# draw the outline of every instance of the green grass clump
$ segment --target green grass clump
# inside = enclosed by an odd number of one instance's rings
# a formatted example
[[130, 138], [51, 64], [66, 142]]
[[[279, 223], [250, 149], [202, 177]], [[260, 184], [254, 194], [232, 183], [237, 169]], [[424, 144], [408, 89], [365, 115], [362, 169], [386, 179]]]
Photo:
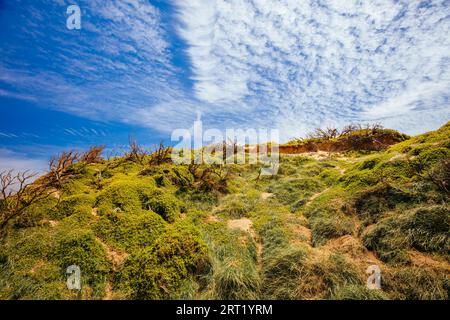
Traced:
[[408, 261], [405, 250], [408, 246], [408, 244], [398, 228], [394, 218], [388, 218], [380, 222], [372, 229], [363, 236], [363, 243], [365, 247], [378, 253], [379, 257], [382, 261], [396, 263], [404, 263]]
[[385, 261], [395, 261], [404, 254], [404, 249], [413, 248], [427, 252], [447, 253], [450, 246], [450, 212], [448, 206], [433, 206], [413, 210], [400, 214], [396, 214], [380, 221], [374, 228], [364, 235], [363, 241], [365, 246], [369, 249], [377, 251], [380, 255], [380, 258]]
[[59, 267], [62, 274], [65, 274], [66, 269], [73, 264], [81, 268], [81, 276], [82, 286], [86, 285], [93, 289], [99, 296], [103, 296], [103, 289], [108, 275], [111, 270], [111, 266], [106, 254], [105, 250], [102, 246], [96, 239], [92, 231], [83, 229], [63, 229], [57, 236], [57, 241], [54, 249], [51, 254], [51, 258]]
[[80, 212], [91, 211], [95, 201], [95, 196], [88, 194], [78, 194], [63, 198], [58, 204], [56, 208], [52, 211], [53, 213], [52, 217], [60, 219]]
[[384, 292], [380, 290], [372, 290], [362, 285], [356, 285], [347, 285], [343, 287], [336, 290], [331, 297], [332, 300], [387, 300], [388, 298]]
[[206, 299], [225, 299], [229, 300], [250, 299], [256, 299], [259, 297], [260, 277], [256, 265], [258, 258], [256, 244], [252, 236], [245, 232], [237, 230], [230, 230], [222, 223], [218, 222], [213, 224], [207, 225], [205, 229], [205, 235], [212, 258], [212, 272], [208, 279], [208, 289], [204, 296]]
[[405, 267], [387, 273], [383, 273], [383, 290], [387, 292], [392, 299], [409, 300], [449, 300], [450, 284], [450, 276], [448, 272], [441, 270], [428, 267]]
[[320, 191], [323, 187], [321, 182], [317, 179], [311, 178], [287, 178], [279, 180], [275, 183], [270, 186], [268, 191], [275, 194], [275, 195], [279, 201], [285, 204], [290, 205], [291, 211], [295, 211], [306, 203], [309, 197], [313, 194]]
[[342, 255], [335, 253], [316, 256], [313, 252], [303, 248], [287, 248], [287, 249], [279, 251], [277, 255], [272, 256], [267, 262], [264, 268], [264, 275], [263, 294], [264, 298], [271, 299], [297, 300], [298, 299], [329, 299], [337, 289], [347, 285], [361, 285], [362, 281], [355, 266]]
[[330, 169], [325, 169], [321, 172], [319, 176], [322, 181], [326, 183], [327, 186], [331, 186], [337, 183], [337, 182], [341, 176], [340, 172], [337, 169], [333, 168], [328, 168]]
[[21, 268], [28, 268], [35, 260], [46, 258], [53, 249], [54, 245], [54, 231], [50, 228], [46, 226], [40, 227], [32, 227], [16, 230], [8, 236], [8, 242], [3, 244], [0, 248], [3, 255], [13, 260], [15, 265]]
[[399, 220], [401, 232], [402, 232], [411, 246], [419, 250], [427, 252], [433, 252], [448, 253], [448, 249], [450, 248], [450, 208], [447, 206], [433, 206], [431, 207], [420, 208], [410, 212], [405, 215], [404, 219]]
[[298, 298], [296, 291], [299, 279], [302, 275], [304, 262], [309, 254], [308, 250], [301, 248], [296, 248], [286, 247], [285, 249], [279, 250], [264, 260], [263, 280], [262, 291], [262, 296], [267, 299], [281, 299], [285, 300]]
[[313, 215], [310, 219], [310, 223], [312, 232], [312, 244], [315, 246], [319, 246], [325, 244], [328, 240], [346, 235], [349, 235], [353, 233], [354, 226], [352, 220], [348, 217], [342, 214], [336, 213], [321, 213]]
[[119, 212], [114, 212], [108, 213], [101, 217], [95, 225], [94, 229], [99, 237], [115, 248], [131, 252], [144, 247], [152, 245], [165, 229], [166, 224], [159, 214], [149, 211], [141, 211], [134, 214]]
[[223, 216], [227, 218], [231, 218], [236, 219], [244, 217], [248, 217], [250, 212], [254, 211], [256, 207], [260, 201], [259, 193], [251, 192], [246, 193], [232, 194], [223, 197], [220, 201], [218, 209], [216, 213]]
[[162, 193], [150, 197], [146, 203], [146, 206], [158, 214], [166, 221], [170, 223], [174, 222], [178, 216], [180, 211], [180, 204], [178, 199], [174, 196], [170, 194], [166, 193]]
[[427, 146], [429, 147], [420, 151], [416, 157], [411, 161], [411, 165], [415, 167], [417, 171], [421, 172], [422, 171], [427, 170], [435, 165], [441, 161], [450, 158], [450, 149], [442, 147], [438, 147], [434, 146], [433, 147]]
[[54, 264], [39, 259], [30, 270], [19, 269], [14, 260], [10, 260], [0, 264], [0, 299], [27, 300], [31, 299], [36, 300], [63, 300], [76, 298], [76, 294], [68, 290], [64, 279], [61, 274], [60, 268]]
[[118, 210], [129, 213], [138, 212], [145, 208], [147, 202], [154, 196], [161, 193], [156, 187], [154, 181], [147, 180], [143, 181], [138, 179], [132, 180], [121, 179], [113, 182], [99, 194], [96, 200], [96, 205], [98, 208], [101, 215], [113, 211]]
[[214, 266], [214, 272], [212, 277], [214, 296], [214, 298], [222, 300], [253, 300], [258, 299], [259, 296], [260, 280], [255, 263], [249, 259], [237, 257], [227, 257], [224, 261], [215, 263]]
[[263, 259], [267, 259], [269, 257], [277, 251], [284, 248], [288, 246], [289, 242], [289, 235], [286, 227], [282, 220], [278, 216], [274, 215], [274, 216], [266, 218], [259, 222], [259, 224], [255, 226], [262, 240], [263, 248]]
[[194, 228], [176, 227], [169, 229], [164, 233], [150, 246], [141, 250], [136, 252], [127, 259], [118, 277], [118, 284], [119, 288], [127, 292], [130, 298], [143, 300], [144, 299], [174, 299], [180, 296], [180, 291], [184, 291], [188, 283], [199, 277], [209, 272], [210, 266], [207, 247]]
[[339, 180], [340, 183], [349, 190], [357, 190], [362, 188], [366, 188], [372, 186], [374, 186], [380, 182], [380, 177], [375, 174], [372, 170], [367, 170], [357, 171], [351, 170], [347, 172]]
[[410, 204], [417, 201], [414, 195], [403, 191], [389, 185], [383, 185], [373, 188], [364, 190], [355, 195], [354, 206], [359, 216], [367, 223], [375, 223], [383, 213], [394, 208], [398, 205], [404, 203]]

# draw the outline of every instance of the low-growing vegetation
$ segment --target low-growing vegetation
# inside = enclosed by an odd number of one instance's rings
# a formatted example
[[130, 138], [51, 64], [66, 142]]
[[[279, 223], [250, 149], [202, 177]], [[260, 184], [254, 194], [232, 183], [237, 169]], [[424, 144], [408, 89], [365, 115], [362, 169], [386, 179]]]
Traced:
[[[175, 164], [169, 159], [173, 149], [161, 145], [147, 151], [132, 138], [125, 155], [106, 159], [101, 156], [104, 147], [95, 146], [84, 152], [67, 151], [51, 159], [49, 172], [36, 180], [32, 173], [0, 173], [0, 299], [323, 299], [358, 300], [399, 299], [449, 299], [450, 277], [450, 209], [449, 204], [450, 122], [438, 130], [412, 137], [375, 125], [318, 130], [305, 139], [298, 139], [282, 146], [279, 170], [277, 176], [263, 176], [259, 165]], [[66, 285], [68, 267], [76, 265], [81, 269], [81, 290], [69, 290]], [[374, 265], [381, 269], [381, 289], [367, 288], [367, 268]]]

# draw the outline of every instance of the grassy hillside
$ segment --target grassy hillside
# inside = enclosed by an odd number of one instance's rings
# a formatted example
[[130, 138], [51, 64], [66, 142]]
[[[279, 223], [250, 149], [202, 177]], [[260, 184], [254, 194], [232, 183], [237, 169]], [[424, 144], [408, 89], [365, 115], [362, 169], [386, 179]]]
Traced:
[[[179, 165], [130, 156], [108, 160], [80, 162], [72, 165], [70, 177], [57, 186], [53, 195], [34, 204], [9, 223], [0, 243], [0, 299], [326, 299], [448, 299], [450, 286], [450, 207], [448, 203], [450, 183], [450, 122], [441, 129], [408, 139], [401, 135], [400, 142], [382, 151], [319, 152], [293, 155], [282, 154], [278, 175], [271, 177], [259, 176], [259, 166], [253, 165], [205, 166]], [[82, 273], [82, 292], [66, 289], [66, 268], [71, 265], [79, 265]], [[382, 273], [382, 290], [366, 289], [366, 269], [371, 265], [378, 265]]]

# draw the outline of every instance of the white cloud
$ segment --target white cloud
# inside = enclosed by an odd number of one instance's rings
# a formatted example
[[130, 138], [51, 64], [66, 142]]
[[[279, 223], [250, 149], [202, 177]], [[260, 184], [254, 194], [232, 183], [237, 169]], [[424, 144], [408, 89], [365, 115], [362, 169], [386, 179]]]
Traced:
[[48, 168], [48, 160], [42, 159], [30, 158], [29, 156], [15, 152], [11, 150], [3, 148], [0, 148], [0, 172], [12, 170], [15, 172], [21, 172], [28, 171], [31, 173], [43, 174]]
[[442, 118], [427, 117], [432, 123], [425, 126], [435, 128], [448, 120], [450, 113], [448, 102], [450, 94], [450, 18], [450, 7], [439, 1], [432, 1], [432, 7], [422, 7], [420, 1], [316, 1], [276, 0], [257, 1], [243, 0], [204, 0], [186, 1], [178, 0], [179, 33], [190, 47], [186, 50], [191, 59], [196, 98], [208, 103], [220, 104], [222, 109], [231, 113], [245, 107], [253, 113], [252, 121], [269, 125], [274, 123], [284, 132], [283, 136], [298, 135], [314, 127], [329, 124], [342, 125], [349, 122], [375, 120], [398, 127], [411, 132], [423, 124], [412, 113], [439, 113]]
[[[146, 0], [107, 1], [93, 0], [82, 3], [82, 30], [79, 34], [49, 23], [55, 33], [48, 39], [42, 36], [39, 26], [57, 12], [42, 12], [32, 5], [27, 8], [32, 18], [19, 30], [34, 39], [33, 47], [43, 55], [48, 55], [55, 64], [50, 67], [22, 64], [13, 56], [5, 55], [0, 62], [0, 82], [6, 83], [11, 90], [2, 90], [0, 94], [33, 99], [53, 108], [96, 119], [113, 120], [150, 127], [163, 132], [190, 127], [197, 111], [203, 112], [205, 122], [209, 127], [280, 128], [282, 139], [303, 135], [314, 127], [329, 125], [341, 126], [349, 122], [376, 121], [409, 133], [434, 129], [449, 119], [450, 83], [450, 7], [443, 1], [431, 1], [431, 6], [423, 6], [419, 0], [335, 1], [261, 0], [174, 0], [178, 22], [176, 30], [187, 46], [193, 85], [193, 93], [183, 80], [184, 73], [172, 64], [172, 39], [167, 35], [175, 26], [163, 24], [163, 13]], [[59, 0], [61, 7], [70, 2]]]
[[[169, 49], [170, 44], [166, 38], [166, 31], [158, 9], [145, 0], [104, 1], [94, 0], [79, 3], [82, 14], [82, 29], [78, 31], [69, 30], [54, 17], [63, 16], [68, 1], [60, 1], [59, 5], [45, 1], [51, 10], [45, 11], [40, 8], [41, 3], [35, 3], [23, 8], [29, 17], [17, 32], [17, 37], [25, 39], [21, 48], [5, 48], [5, 54], [0, 62], [0, 83], [5, 83], [10, 90], [3, 90], [0, 94], [35, 101], [44, 106], [99, 120], [126, 121], [134, 111], [172, 99], [181, 91], [176, 75], [177, 69], [170, 64], [171, 55]], [[28, 50], [32, 51], [34, 61], [21, 57]], [[36, 57], [46, 56], [51, 57], [51, 61], [39, 61]], [[42, 23], [46, 23], [46, 35], [42, 34]]]

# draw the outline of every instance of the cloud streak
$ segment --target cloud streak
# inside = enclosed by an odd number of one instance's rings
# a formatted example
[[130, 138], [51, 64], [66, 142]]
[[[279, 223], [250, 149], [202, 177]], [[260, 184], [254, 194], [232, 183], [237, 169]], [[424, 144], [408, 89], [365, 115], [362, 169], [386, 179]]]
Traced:
[[[315, 0], [307, 1], [285, 0], [207, 0], [173, 1], [175, 24], [168, 24], [165, 19], [170, 13], [145, 0], [79, 1], [82, 12], [82, 31], [66, 30], [63, 13], [69, 1], [50, 2], [42, 0], [23, 7], [25, 19], [18, 21], [17, 40], [27, 46], [11, 43], [0, 45], [0, 95], [39, 103], [48, 107], [96, 120], [114, 121], [152, 128], [167, 134], [176, 128], [189, 128], [200, 110], [207, 127], [280, 128], [282, 139], [303, 135], [314, 127], [330, 125], [341, 126], [350, 122], [379, 122], [409, 133], [417, 133], [437, 127], [450, 117], [450, 1], [349, 1]], [[181, 44], [188, 59], [187, 64], [177, 64], [178, 50]], [[37, 59], [30, 62], [27, 55], [32, 55]], [[68, 128], [67, 135], [78, 135]], [[171, 36], [175, 32], [179, 38]]]
[[[245, 105], [253, 112], [259, 111], [269, 119], [275, 119], [275, 124], [289, 133], [308, 130], [316, 126], [331, 124], [341, 125], [350, 121], [384, 121], [398, 117], [402, 118], [400, 129], [411, 132], [417, 127], [416, 112], [438, 113], [441, 119], [448, 119], [450, 115], [448, 100], [450, 87], [450, 40], [447, 35], [450, 30], [450, 11], [448, 2], [434, 1], [297, 1], [204, 0], [182, 1], [177, 2], [180, 24], [179, 33], [189, 45], [187, 51], [192, 62], [192, 66], [195, 94], [198, 99], [210, 103], [220, 103], [231, 112]], [[441, 125], [443, 120], [436, 121], [438, 117], [428, 117], [434, 127]], [[260, 117], [257, 121], [264, 122]]]

